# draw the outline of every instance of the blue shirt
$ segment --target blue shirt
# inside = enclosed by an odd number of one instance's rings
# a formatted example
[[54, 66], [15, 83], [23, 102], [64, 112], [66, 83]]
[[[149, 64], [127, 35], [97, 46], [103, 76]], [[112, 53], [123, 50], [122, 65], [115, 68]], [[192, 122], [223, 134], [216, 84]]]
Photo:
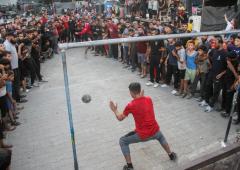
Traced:
[[7, 82], [6, 80], [6, 87], [7, 93], [11, 94], [12, 96], [12, 82], [8, 80]]
[[232, 50], [237, 54], [238, 61], [240, 64], [240, 47], [236, 47]]
[[175, 45], [169, 45], [168, 44], [167, 49], [169, 55], [168, 62], [170, 65], [176, 65], [177, 67], [178, 61], [177, 63], [177, 59], [174, 55], [173, 57], [172, 51], [175, 50]]
[[186, 54], [186, 60], [187, 68], [192, 70], [196, 70], [196, 66], [195, 61], [196, 58], [198, 53], [195, 51], [190, 55], [187, 53]]

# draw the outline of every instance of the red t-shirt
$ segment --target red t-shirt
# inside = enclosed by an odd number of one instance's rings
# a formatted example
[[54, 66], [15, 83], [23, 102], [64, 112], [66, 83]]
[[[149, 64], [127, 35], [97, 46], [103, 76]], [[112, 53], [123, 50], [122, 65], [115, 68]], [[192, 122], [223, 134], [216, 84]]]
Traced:
[[156, 134], [159, 130], [160, 129], [158, 124], [155, 118], [154, 110], [152, 101], [150, 97], [145, 96], [138, 98], [137, 98], [133, 100], [129, 103], [128, 104], [124, 110], [123, 114], [126, 116], [128, 116], [131, 112], [135, 121], [135, 125], [136, 127], [135, 131], [139, 136], [143, 140], [148, 138]]
[[63, 20], [63, 24], [65, 29], [69, 29], [69, 22], [65, 20], [64, 22]]
[[47, 18], [43, 16], [40, 20], [40, 21], [42, 24], [46, 24], [48, 21], [48, 19]]
[[146, 42], [138, 42], [137, 45], [137, 52], [142, 53], [146, 53], [147, 49], [147, 45]]
[[113, 24], [111, 24], [108, 26], [108, 30], [109, 32], [110, 38], [114, 39], [115, 38], [119, 38], [118, 33], [118, 29], [117, 25]]

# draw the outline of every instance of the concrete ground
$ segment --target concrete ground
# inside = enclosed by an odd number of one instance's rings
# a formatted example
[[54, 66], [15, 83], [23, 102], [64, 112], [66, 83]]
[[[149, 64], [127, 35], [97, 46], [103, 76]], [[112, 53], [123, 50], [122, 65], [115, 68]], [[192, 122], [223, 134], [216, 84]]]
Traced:
[[[145, 95], [151, 96], [154, 102], [156, 117], [165, 136], [174, 151], [178, 154], [179, 158], [176, 163], [171, 162], [157, 141], [152, 141], [144, 143], [134, 144], [130, 146], [132, 154], [133, 163], [136, 170], [167, 170], [176, 169], [186, 162], [206, 153], [211, 152], [221, 147], [220, 142], [223, 138], [227, 124], [227, 120], [223, 118], [216, 112], [206, 113], [198, 105], [194, 99], [189, 100], [176, 97], [171, 94], [171, 88], [156, 88], [144, 86], [148, 79], [140, 79], [136, 72], [134, 74], [129, 70], [122, 68], [122, 64], [112, 59], [101, 57], [96, 57], [91, 54], [88, 55], [88, 59], [84, 59], [83, 49], [75, 49], [67, 51], [67, 60], [74, 125], [75, 129], [77, 153], [80, 170], [121, 170], [125, 163], [118, 143], [121, 136], [134, 129], [134, 122], [131, 116], [122, 122], [118, 122], [108, 107], [109, 100], [112, 99], [118, 103], [120, 110], [131, 100], [128, 90], [129, 83], [133, 81], [137, 81], [141, 83], [145, 91]], [[13, 144], [12, 170], [73, 170], [73, 164], [72, 152], [65, 96], [61, 57], [56, 55], [52, 60], [47, 61], [42, 67], [43, 73], [49, 82], [41, 85], [39, 88], [34, 88], [28, 95], [29, 102], [24, 105], [25, 109], [21, 112], [19, 121], [22, 123], [16, 130], [8, 134], [7, 141]], [[93, 97], [91, 103], [87, 104], [81, 103], [81, 98], [83, 94], [89, 94]], [[237, 126], [233, 126], [231, 131], [232, 136]]]

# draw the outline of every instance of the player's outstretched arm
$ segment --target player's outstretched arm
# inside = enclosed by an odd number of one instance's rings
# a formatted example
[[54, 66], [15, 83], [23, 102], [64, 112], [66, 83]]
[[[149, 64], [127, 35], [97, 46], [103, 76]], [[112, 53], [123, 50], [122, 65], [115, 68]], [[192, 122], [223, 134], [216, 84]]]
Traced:
[[117, 102], [116, 104], [112, 101], [110, 101], [109, 104], [110, 109], [113, 111], [117, 119], [120, 121], [124, 120], [126, 117], [124, 114], [119, 112], [117, 108]]

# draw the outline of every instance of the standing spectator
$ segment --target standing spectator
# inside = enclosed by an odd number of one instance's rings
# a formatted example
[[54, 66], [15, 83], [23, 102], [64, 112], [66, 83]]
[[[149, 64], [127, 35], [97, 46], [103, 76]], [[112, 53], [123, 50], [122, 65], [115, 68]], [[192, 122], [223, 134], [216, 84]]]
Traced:
[[240, 77], [239, 75], [238, 80], [235, 84], [236, 89], [238, 93], [237, 100], [237, 108], [236, 106], [237, 112], [237, 118], [232, 122], [235, 124], [239, 124], [240, 122]]
[[204, 45], [207, 49], [206, 48], [207, 52], [208, 52], [210, 48], [209, 36], [201, 36], [200, 40], [201, 38], [201, 41], [199, 45]]
[[155, 19], [157, 19], [158, 14], [159, 4], [158, 0], [153, 0], [152, 11], [152, 17]]
[[184, 90], [184, 81], [186, 69], [186, 54], [185, 50], [180, 41], [176, 42], [175, 45], [176, 50], [173, 54], [177, 57], [178, 61], [179, 76], [180, 80], [180, 86], [179, 91], [174, 95], [178, 96], [181, 96], [183, 94]]
[[[129, 65], [129, 43], [122, 43], [123, 49], [123, 55], [124, 63], [126, 63], [126, 64], [125, 68], [129, 67], [130, 63]], [[122, 37], [124, 38], [128, 38], [129, 36], [130, 23], [127, 21], [126, 23], [126, 27], [123, 32]]]
[[63, 27], [64, 25], [63, 36], [64, 34], [63, 38], [64, 36], [64, 42], [69, 42], [70, 38], [69, 23], [69, 16], [65, 15], [62, 17]]
[[235, 29], [236, 25], [235, 19], [232, 19], [230, 22], [228, 19], [226, 14], [225, 13], [224, 17], [227, 24], [225, 31], [230, 31], [234, 29]]
[[[226, 72], [227, 67], [226, 56], [227, 55], [223, 48], [222, 49], [223, 41], [221, 38], [222, 37], [216, 37], [214, 40], [216, 48], [211, 50], [210, 54], [209, 52], [209, 57], [211, 65], [212, 66], [209, 72], [208, 77], [206, 83], [206, 102], [208, 103], [205, 109], [205, 112], [211, 112], [219, 96], [219, 94], [222, 88], [223, 78], [224, 80], [224, 75]], [[202, 104], [203, 106], [206, 105], [203, 100]], [[212, 97], [211, 95], [212, 93]]]
[[197, 68], [197, 72], [191, 89], [191, 94], [193, 97], [195, 93], [197, 88], [198, 83], [200, 80], [200, 96], [199, 101], [201, 102], [205, 97], [205, 89], [207, 74], [209, 70], [210, 66], [210, 65], [207, 53], [208, 51], [207, 47], [203, 45], [201, 45], [198, 49], [198, 55], [196, 59]]
[[59, 52], [58, 51], [58, 47], [59, 33], [56, 22], [54, 23], [53, 24], [52, 28], [53, 36], [53, 40], [52, 44], [53, 46], [53, 50], [54, 54], [58, 54]]
[[20, 125], [20, 123], [16, 121], [16, 109], [17, 105], [16, 107], [16, 102], [12, 97], [12, 82], [14, 78], [13, 72], [12, 71], [8, 71], [7, 75], [8, 75], [6, 82], [7, 99], [8, 113], [11, 123], [12, 126], [16, 126]]
[[[108, 23], [107, 26], [108, 30], [108, 34], [109, 38], [113, 39], [118, 38], [119, 38], [118, 33], [118, 29], [117, 25], [114, 24], [112, 20], [113, 19], [108, 19]], [[118, 58], [118, 44], [112, 44], [110, 48], [113, 55], [113, 58], [117, 60]]]
[[75, 17], [74, 16], [70, 16], [69, 23], [69, 38], [70, 42], [74, 42], [75, 40], [75, 30], [76, 24]]
[[153, 0], [148, 0], [148, 10], [149, 18], [152, 19], [153, 11], [152, 13], [153, 7]]
[[[150, 67], [150, 81], [145, 84], [148, 86], [149, 86], [153, 85], [154, 87], [155, 88], [159, 86], [160, 76], [160, 59], [161, 61], [160, 54], [160, 48], [164, 46], [163, 41], [159, 41], [155, 40], [156, 41], [150, 41], [149, 44], [150, 55], [148, 61], [149, 59]], [[159, 30], [157, 29], [155, 29], [152, 33], [153, 35], [157, 35], [159, 34]], [[156, 77], [155, 79], [154, 70], [156, 70]]]
[[[172, 74], [174, 77], [174, 91], [173, 89], [172, 94], [178, 93], [177, 92], [179, 85], [179, 77], [178, 62], [176, 55], [174, 55], [175, 47], [175, 40], [173, 39], [168, 39], [168, 43], [167, 48], [168, 56], [165, 62], [167, 66], [167, 67], [166, 84], [169, 85], [170, 85], [172, 78]], [[164, 87], [166, 86], [165, 84], [161, 86]]]
[[146, 0], [141, 0], [140, 3], [140, 8], [139, 6], [140, 10], [140, 16], [144, 18], [146, 18], [147, 10], [147, 5]]
[[6, 36], [6, 39], [4, 43], [5, 49], [10, 52], [11, 52], [12, 57], [11, 62], [11, 67], [14, 73], [13, 91], [13, 98], [19, 103], [24, 103], [28, 101], [25, 99], [21, 99], [20, 96], [20, 74], [18, 66], [18, 55], [15, 44], [16, 44], [16, 40], [14, 36], [14, 32], [8, 32]]
[[191, 92], [190, 94], [189, 93], [189, 84], [190, 82], [191, 86], [195, 78], [196, 74], [196, 70], [197, 66], [196, 65], [196, 61], [195, 63], [198, 54], [195, 50], [195, 46], [194, 42], [190, 40], [187, 44], [186, 57], [186, 71], [184, 80], [184, 93], [182, 97], [184, 98], [188, 95], [189, 94], [189, 95], [188, 98], [189, 100], [192, 96]]
[[[136, 69], [136, 59], [137, 53], [136, 44], [135, 42], [131, 42], [130, 44], [129, 42], [129, 57], [131, 65], [131, 70], [133, 73]], [[136, 34], [136, 32], [132, 29], [129, 30], [129, 35], [130, 37], [134, 37]]]
[[45, 26], [45, 25], [48, 21], [48, 18], [46, 13], [43, 13], [43, 14], [40, 20], [41, 24]]
[[[131, 61], [132, 69], [133, 73], [136, 69], [137, 65], [137, 59], [138, 61], [137, 55], [136, 42], [132, 42], [131, 44], [130, 42], [130, 48], [131, 46], [130, 51], [130, 56], [129, 56]], [[137, 21], [134, 21], [133, 24], [133, 35], [130, 36], [134, 37], [138, 37], [139, 35], [138, 31], [139, 25]]]
[[[146, 71], [146, 57], [147, 47], [147, 43], [145, 42], [139, 42], [137, 43], [137, 47], [138, 63], [140, 64], [141, 78], [147, 77], [146, 76], [147, 72]], [[144, 35], [144, 30], [141, 28], [138, 29], [139, 36], [144, 36], [145, 34]]]
[[236, 80], [238, 79], [238, 75], [236, 78], [236, 75], [238, 67], [237, 55], [234, 51], [227, 53], [227, 62], [228, 66], [223, 80], [223, 93], [224, 105], [225, 111], [224, 111], [220, 114], [224, 117], [228, 117], [229, 116], [231, 111], [233, 98], [235, 91], [234, 85]]
[[169, 6], [171, 18], [171, 21], [174, 21], [172, 22], [176, 21], [177, 13], [177, 7], [174, 1], [173, 0]]

